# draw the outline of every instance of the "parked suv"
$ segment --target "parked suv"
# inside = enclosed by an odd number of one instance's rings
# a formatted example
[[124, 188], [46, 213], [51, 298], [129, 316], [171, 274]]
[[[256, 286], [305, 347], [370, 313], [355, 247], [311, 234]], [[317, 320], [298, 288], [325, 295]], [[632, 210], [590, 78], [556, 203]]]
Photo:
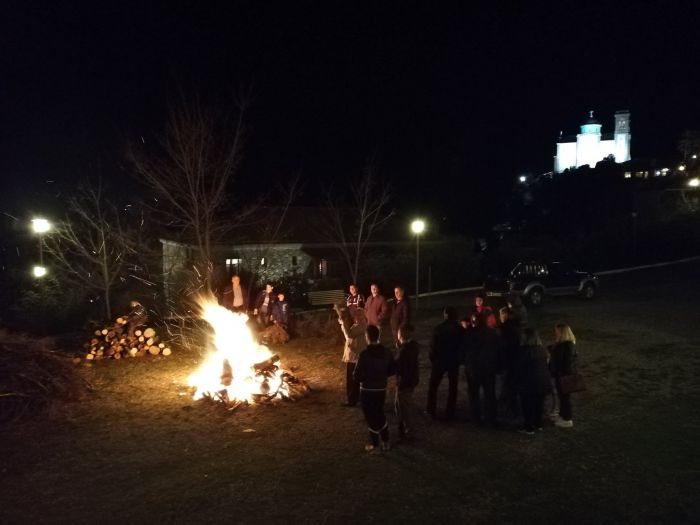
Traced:
[[506, 276], [488, 275], [484, 286], [487, 296], [498, 296], [519, 295], [525, 297], [531, 305], [536, 306], [542, 305], [545, 295], [580, 295], [589, 301], [596, 295], [599, 285], [598, 277], [594, 274], [575, 270], [563, 263], [557, 262], [548, 263], [526, 262], [519, 262]]

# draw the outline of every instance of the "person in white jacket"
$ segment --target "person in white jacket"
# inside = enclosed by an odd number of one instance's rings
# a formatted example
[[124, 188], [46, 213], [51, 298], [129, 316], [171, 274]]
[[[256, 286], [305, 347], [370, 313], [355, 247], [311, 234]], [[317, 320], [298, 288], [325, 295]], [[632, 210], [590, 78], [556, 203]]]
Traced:
[[356, 406], [359, 400], [360, 388], [359, 382], [355, 380], [354, 375], [355, 369], [360, 353], [364, 348], [365, 344], [365, 334], [367, 327], [367, 321], [365, 311], [362, 307], [357, 307], [354, 312], [352, 325], [348, 326], [348, 323], [341, 319], [339, 321], [342, 330], [345, 337], [344, 351], [342, 361], [346, 363], [346, 387], [347, 401], [342, 404], [342, 406], [351, 407]]

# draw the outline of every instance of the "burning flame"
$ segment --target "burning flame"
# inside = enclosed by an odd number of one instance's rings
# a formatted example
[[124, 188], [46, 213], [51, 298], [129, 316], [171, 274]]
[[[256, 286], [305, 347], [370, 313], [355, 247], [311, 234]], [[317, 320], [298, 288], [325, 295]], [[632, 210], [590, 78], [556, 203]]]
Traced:
[[202, 304], [202, 317], [213, 327], [215, 334], [212, 351], [198, 370], [188, 377], [188, 385], [196, 388], [194, 396], [195, 400], [205, 397], [231, 402], [255, 402], [258, 395], [271, 397], [287, 395], [288, 388], [282, 377], [283, 371], [278, 365], [273, 373], [262, 374], [255, 366], [273, 358], [272, 352], [266, 347], [256, 342], [247, 324], [248, 316], [243, 313], [234, 313], [212, 301], [207, 301]]

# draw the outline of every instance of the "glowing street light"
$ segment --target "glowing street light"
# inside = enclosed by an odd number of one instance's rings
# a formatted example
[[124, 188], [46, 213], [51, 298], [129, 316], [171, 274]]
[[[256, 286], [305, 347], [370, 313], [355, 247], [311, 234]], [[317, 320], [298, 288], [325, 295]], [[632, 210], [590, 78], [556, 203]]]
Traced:
[[678, 170], [682, 172], [685, 171], [686, 168], [685, 165], [681, 165], [683, 164], [679, 165]]
[[700, 178], [696, 178], [693, 178], [688, 181], [688, 185], [689, 187], [693, 187], [695, 188], [700, 187]]
[[415, 234], [416, 238], [416, 284], [415, 288], [416, 300], [416, 311], [418, 311], [419, 293], [419, 272], [420, 268], [419, 263], [419, 240], [420, 236], [424, 231], [426, 226], [425, 222], [421, 219], [415, 219], [411, 224], [411, 231]]
[[42, 234], [48, 232], [51, 228], [51, 223], [47, 219], [41, 218], [36, 218], [31, 220], [32, 228], [35, 233]]
[[39, 237], [39, 247], [40, 265], [33, 267], [33, 275], [37, 278], [45, 277], [47, 270], [43, 265], [43, 234], [51, 230], [52, 226], [48, 220], [44, 218], [35, 218], [31, 220], [33, 230]]
[[526, 183], [527, 181], [527, 177], [526, 175], [523, 175], [519, 176], [519, 182], [522, 183]]
[[411, 231], [417, 235], [422, 233], [425, 229], [425, 222], [420, 219], [416, 219], [418, 220], [414, 220], [411, 224]]

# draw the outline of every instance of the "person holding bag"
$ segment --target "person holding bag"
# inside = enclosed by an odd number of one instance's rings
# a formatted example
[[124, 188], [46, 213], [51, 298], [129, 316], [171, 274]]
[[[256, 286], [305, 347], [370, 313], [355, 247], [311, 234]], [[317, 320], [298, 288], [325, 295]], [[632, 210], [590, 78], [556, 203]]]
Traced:
[[567, 428], [573, 427], [573, 417], [571, 401], [571, 392], [583, 390], [580, 374], [576, 374], [576, 352], [575, 347], [576, 339], [570, 327], [566, 324], [555, 324], [555, 342], [550, 348], [550, 367], [559, 401], [559, 414], [552, 417], [556, 427]]

